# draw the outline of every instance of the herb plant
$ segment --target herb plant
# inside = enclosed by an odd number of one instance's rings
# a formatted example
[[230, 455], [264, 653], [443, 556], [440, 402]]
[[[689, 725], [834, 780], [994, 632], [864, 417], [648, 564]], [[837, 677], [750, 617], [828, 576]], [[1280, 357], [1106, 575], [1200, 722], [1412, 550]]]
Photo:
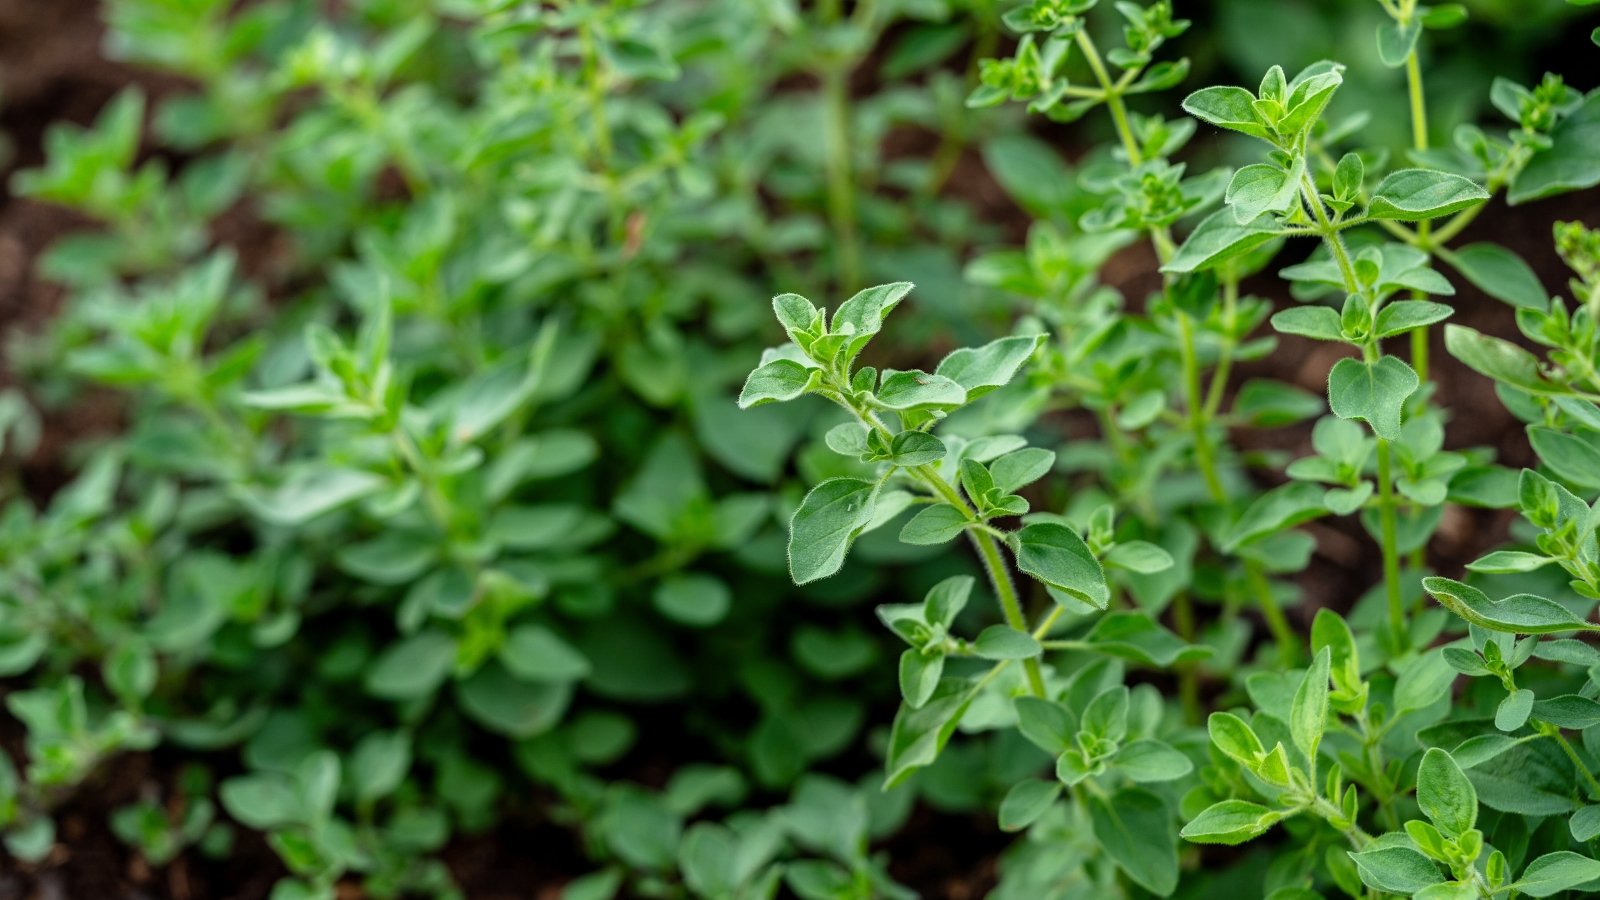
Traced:
[[[894, 899], [932, 890], [903, 853], [922, 821], [967, 820], [1011, 834], [990, 896], [1542, 897], [1600, 891], [1600, 655], [1586, 639], [1600, 593], [1600, 224], [1584, 220], [1600, 180], [1600, 92], [1550, 73], [1529, 86], [1501, 78], [1466, 102], [1445, 65], [1501, 7], [1380, 0], [1337, 13], [1369, 34], [1347, 65], [1236, 40], [1225, 20], [1272, 13], [1257, 0], [1227, 0], [1221, 25], [1167, 2], [900, 0], [819, 3], [358, 0], [325, 8], [292, 0], [104, 0], [107, 54], [165, 76], [118, 92], [89, 123], [56, 123], [12, 191], [82, 217], [36, 264], [65, 294], [56, 321], [7, 345], [18, 387], [0, 391], [0, 691], [0, 840], [22, 873], [60, 866], [65, 812], [93, 805], [143, 868], [234, 865], [264, 843], [272, 898], [473, 896], [459, 849], [528, 827], [568, 835], [562, 897]], [[1573, 203], [1552, 226], [1560, 279], [1489, 238], [1504, 208], [1564, 195]], [[1521, 459], [1458, 440], [1468, 378], [1527, 428]], [[1408, 140], [1392, 147], [1350, 92], [1377, 83], [1399, 96]], [[1213, 62], [1173, 55], [1212, 40], [1251, 82], [1172, 93]], [[117, 411], [31, 481], [69, 413], [99, 403]], [[1500, 514], [1509, 540], [1462, 565], [1440, 545]], [[1357, 561], [1349, 594], [1318, 589], [1331, 542]], [[1584, 4], [1542, 0], [1535, 20], [1584, 24]], [[1025, 218], [1025, 234], [996, 209], [986, 172]], [[134, 786], [121, 763], [137, 756], [157, 768]], [[1044, 135], [1086, 151], [1070, 165]]]

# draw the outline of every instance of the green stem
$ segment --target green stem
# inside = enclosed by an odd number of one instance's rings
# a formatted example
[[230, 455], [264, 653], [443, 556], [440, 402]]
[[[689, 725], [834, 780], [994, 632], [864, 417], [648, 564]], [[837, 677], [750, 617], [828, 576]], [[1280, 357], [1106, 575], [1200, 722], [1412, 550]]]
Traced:
[[1076, 42], [1094, 76], [1101, 86], [1109, 110], [1131, 166], [1137, 167], [1143, 163], [1142, 155], [1132, 133], [1126, 109], [1120, 93], [1108, 73], [1094, 43], [1085, 29], [1080, 28], [1076, 35]]
[[828, 209], [838, 261], [841, 283], [847, 293], [856, 290], [860, 285], [861, 267], [852, 169], [848, 83], [849, 66], [842, 62], [833, 62], [821, 73], [827, 113], [827, 149], [826, 168]]
[[1277, 645], [1280, 659], [1286, 667], [1295, 665], [1299, 658], [1298, 640], [1273, 592], [1271, 583], [1257, 562], [1246, 560], [1244, 570], [1247, 583], [1258, 598], [1264, 618]]
[[1535, 719], [1535, 727], [1555, 740], [1573, 764], [1576, 770], [1589, 788], [1591, 799], [1600, 799], [1600, 784], [1568, 740], [1554, 724]]
[[1379, 436], [1376, 450], [1382, 559], [1389, 623], [1398, 648], [1403, 646], [1406, 633], [1406, 615], [1401, 594], [1397, 542], [1397, 532], [1390, 445], [1388, 441]]
[[[1182, 662], [1177, 667], [1180, 701], [1187, 723], [1198, 727], [1204, 720], [1204, 711], [1200, 697], [1199, 671], [1195, 662]], [[1196, 635], [1196, 624], [1192, 601], [1187, 591], [1179, 591], [1173, 600], [1173, 620], [1178, 634], [1187, 643], [1193, 643]]]

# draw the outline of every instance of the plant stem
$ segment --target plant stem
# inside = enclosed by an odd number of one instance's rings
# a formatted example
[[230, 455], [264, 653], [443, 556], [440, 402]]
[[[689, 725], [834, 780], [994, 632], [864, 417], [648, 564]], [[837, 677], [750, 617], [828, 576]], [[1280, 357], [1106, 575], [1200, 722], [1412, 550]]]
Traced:
[[1397, 648], [1402, 647], [1406, 632], [1406, 615], [1401, 594], [1397, 542], [1397, 529], [1394, 499], [1390, 443], [1379, 436], [1376, 450], [1382, 561], [1389, 620]]
[[1600, 799], [1600, 784], [1568, 740], [1561, 732], [1559, 727], [1551, 723], [1540, 720], [1535, 720], [1535, 725], [1538, 730], [1554, 739], [1568, 757], [1588, 787], [1591, 795], [1591, 799]]
[[827, 150], [826, 167], [828, 210], [838, 262], [841, 282], [846, 294], [859, 288], [861, 274], [852, 167], [848, 84], [849, 66], [842, 62], [832, 62], [821, 72], [827, 113]]
[[1080, 28], [1076, 35], [1076, 42], [1096, 79], [1100, 84], [1119, 136], [1131, 166], [1138, 167], [1143, 160], [1128, 120], [1127, 112], [1120, 93], [1108, 74], [1094, 43], [1085, 29]]

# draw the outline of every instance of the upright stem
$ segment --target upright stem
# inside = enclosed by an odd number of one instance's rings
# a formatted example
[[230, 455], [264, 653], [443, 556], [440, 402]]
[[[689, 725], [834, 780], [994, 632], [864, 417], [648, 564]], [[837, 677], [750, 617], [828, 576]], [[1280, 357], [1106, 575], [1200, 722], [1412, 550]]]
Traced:
[[[968, 528], [967, 532], [978, 552], [998, 599], [1008, 625], [1018, 631], [1027, 633], [1029, 629], [1015, 588], [1004, 560], [993, 538], [985, 532], [975, 528]], [[1042, 698], [1048, 697], [1037, 656], [1024, 660], [1024, 670], [1030, 689], [1035, 696]]]
[[861, 275], [852, 165], [848, 84], [849, 67], [844, 62], [834, 61], [829, 63], [822, 73], [823, 86], [827, 111], [827, 155], [826, 166], [828, 209], [842, 285], [847, 293], [859, 287]]
[[[1380, 527], [1385, 587], [1388, 603], [1390, 624], [1397, 647], [1402, 645], [1405, 634], [1405, 613], [1400, 590], [1392, 469], [1389, 443], [1381, 437], [1377, 438], [1377, 457]], [[1340, 269], [1346, 290], [1350, 293], [1359, 293], [1360, 286], [1341, 236], [1327, 215], [1310, 176], [1306, 174], [1302, 184], [1304, 196]], [[1374, 342], [1367, 347], [1368, 362], [1373, 362], [1381, 353], [1381, 348]]]
[[[1425, 98], [1417, 50], [1414, 46], [1406, 59], [1406, 69], [1414, 149], [1420, 151], [1427, 150], [1429, 145]], [[1412, 330], [1410, 339], [1412, 364], [1420, 379], [1427, 381], [1429, 365], [1428, 330], [1424, 327]], [[1431, 228], [1431, 220], [1424, 220], [1417, 224], [1417, 234], [1420, 241], [1427, 242]], [[1421, 299], [1421, 292], [1413, 292], [1413, 299]]]
[[1406, 615], [1401, 594], [1397, 545], [1396, 515], [1394, 502], [1390, 443], [1381, 437], [1377, 441], [1377, 465], [1382, 561], [1389, 621], [1398, 648], [1402, 646], [1406, 632]]

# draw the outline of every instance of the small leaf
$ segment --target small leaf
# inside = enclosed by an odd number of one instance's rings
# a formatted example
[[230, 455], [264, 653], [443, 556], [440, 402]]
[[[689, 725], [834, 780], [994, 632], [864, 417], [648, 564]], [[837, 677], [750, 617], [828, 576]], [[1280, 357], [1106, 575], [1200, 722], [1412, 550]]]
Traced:
[[875, 394], [877, 402], [886, 408], [899, 411], [932, 408], [941, 408], [958, 406], [966, 402], [966, 391], [956, 382], [943, 376], [917, 371], [886, 372], [882, 382]]
[[944, 443], [934, 435], [919, 431], [905, 431], [894, 436], [890, 444], [891, 462], [895, 465], [903, 467], [912, 467], [937, 464], [943, 461], [948, 452]]
[[1555, 561], [1552, 558], [1527, 552], [1502, 550], [1492, 552], [1467, 565], [1467, 570], [1488, 574], [1515, 574], [1533, 571]]
[[1600, 862], [1570, 851], [1558, 851], [1538, 857], [1528, 864], [1519, 880], [1509, 887], [1531, 897], [1544, 898], [1561, 892], [1578, 888], [1600, 879]]
[[1499, 601], [1491, 601], [1481, 590], [1462, 583], [1441, 577], [1428, 577], [1423, 580], [1424, 589], [1448, 609], [1468, 622], [1493, 631], [1521, 634], [1545, 634], [1576, 630], [1597, 631], [1600, 627], [1579, 618], [1555, 601], [1529, 594], [1514, 595]]
[[1335, 364], [1329, 375], [1329, 404], [1332, 411], [1341, 418], [1365, 420], [1379, 437], [1392, 441], [1399, 440], [1404, 403], [1418, 388], [1420, 381], [1416, 371], [1394, 356], [1385, 356], [1371, 363], [1346, 357]]
[[1015, 832], [1027, 827], [1044, 814], [1059, 797], [1064, 788], [1059, 780], [1051, 781], [1029, 778], [1014, 785], [1002, 801], [999, 813], [999, 823], [1002, 831]]
[[1534, 708], [1535, 696], [1533, 691], [1526, 689], [1520, 689], [1509, 694], [1498, 704], [1494, 719], [1495, 727], [1502, 731], [1509, 732], [1518, 730], [1526, 723]]
[[1244, 254], [1274, 239], [1280, 231], [1269, 215], [1241, 225], [1230, 210], [1223, 209], [1212, 214], [1200, 223], [1161, 271], [1180, 274], [1198, 271]]
[[1281, 213], [1287, 210], [1299, 197], [1300, 182], [1304, 173], [1304, 157], [1296, 157], [1294, 165], [1287, 171], [1274, 165], [1256, 164], [1245, 166], [1234, 174], [1226, 190], [1224, 200], [1233, 210], [1237, 224], [1249, 223], [1265, 212]]
[[1451, 173], [1422, 169], [1408, 169], [1394, 172], [1384, 178], [1375, 191], [1367, 212], [1371, 218], [1407, 221], [1419, 221], [1452, 214], [1486, 201], [1489, 197], [1488, 192], [1472, 180]]
[[1453, 312], [1452, 308], [1443, 304], [1427, 301], [1406, 300], [1389, 303], [1380, 310], [1375, 323], [1376, 335], [1380, 339], [1400, 334], [1416, 328], [1428, 326], [1447, 319]]
[[1438, 748], [1431, 748], [1426, 751], [1419, 767], [1417, 778], [1417, 801], [1422, 811], [1440, 832], [1450, 838], [1457, 838], [1475, 826], [1478, 810], [1477, 794], [1473, 786], [1448, 752]]
[[906, 522], [899, 535], [899, 541], [914, 545], [930, 545], [946, 543], [961, 534], [970, 522], [964, 512], [946, 503], [938, 503], [923, 509]]
[[872, 521], [878, 487], [877, 483], [851, 478], [833, 478], [820, 483], [807, 494], [791, 520], [789, 547], [790, 572], [795, 584], [805, 584], [833, 574], [841, 568], [850, 545], [863, 528]]
[[1331, 655], [1329, 648], [1323, 648], [1316, 656], [1311, 666], [1305, 674], [1296, 692], [1291, 709], [1289, 725], [1294, 743], [1312, 763], [1314, 769], [1318, 751], [1326, 725], [1328, 708]]
[[1017, 697], [1013, 702], [1017, 716], [1019, 730], [1024, 737], [1051, 755], [1059, 755], [1073, 746], [1078, 727], [1070, 712], [1060, 703], [1029, 696]]
[[1038, 480], [1050, 472], [1056, 462], [1056, 452], [1041, 448], [1025, 448], [1001, 456], [988, 466], [995, 489], [1006, 494], [1014, 493], [1021, 488]]
[[935, 374], [950, 379], [965, 389], [969, 402], [1009, 383], [1019, 370], [1033, 355], [1046, 339], [1045, 334], [1004, 337], [978, 348], [964, 348], [953, 351], [943, 359], [935, 369]]
[[1386, 67], [1395, 68], [1405, 65], [1408, 57], [1414, 50], [1422, 27], [1422, 22], [1415, 18], [1404, 24], [1392, 21], [1380, 25], [1377, 31], [1378, 58]]
[[1203, 811], [1181, 829], [1180, 836], [1193, 843], [1208, 844], [1236, 845], [1255, 838], [1265, 833], [1282, 818], [1281, 814], [1255, 803], [1232, 799], [1215, 803]]
[[1004, 625], [993, 625], [981, 632], [972, 645], [973, 652], [981, 658], [993, 660], [1004, 660], [1025, 659], [1039, 656], [1043, 649], [1037, 640], [1028, 634]]
[[1532, 268], [1519, 256], [1502, 246], [1490, 243], [1476, 243], [1441, 255], [1471, 283], [1485, 293], [1515, 307], [1542, 310], [1549, 309], [1549, 297]]
[[1593, 443], [1573, 434], [1542, 426], [1530, 426], [1526, 431], [1535, 454], [1561, 479], [1587, 491], [1600, 490], [1600, 450]]
[[1273, 315], [1270, 321], [1274, 329], [1281, 333], [1328, 341], [1345, 341], [1339, 313], [1331, 308], [1323, 306], [1304, 306], [1285, 309]]
[[820, 370], [809, 369], [794, 361], [787, 359], [774, 359], [752, 371], [748, 377], [738, 400], [739, 408], [744, 409], [776, 402], [784, 402], [798, 398], [817, 383], [820, 377]]
[[1118, 543], [1105, 553], [1103, 562], [1105, 566], [1127, 570], [1140, 574], [1153, 574], [1165, 571], [1175, 565], [1172, 556], [1164, 549], [1150, 542], [1137, 540]]
[[1349, 853], [1350, 858], [1355, 861], [1362, 882], [1372, 889], [1410, 895], [1444, 881], [1435, 864], [1418, 851], [1402, 845]]
[[1171, 811], [1160, 797], [1144, 788], [1122, 788], [1109, 797], [1097, 794], [1089, 794], [1088, 803], [1094, 835], [1102, 850], [1134, 882], [1144, 889], [1160, 896], [1170, 895], [1177, 885], [1179, 877], [1179, 862], [1176, 844], [1171, 838]]
[[857, 293], [838, 307], [832, 317], [830, 333], [848, 336], [841, 349], [846, 365], [855, 358], [875, 334], [881, 330], [884, 319], [914, 288], [908, 281], [871, 287]]
[[1141, 739], [1129, 743], [1120, 750], [1114, 759], [1114, 763], [1118, 770], [1132, 781], [1143, 783], [1171, 781], [1188, 775], [1193, 769], [1193, 764], [1187, 756], [1161, 741], [1150, 739]]
[[1600, 805], [1591, 805], [1584, 807], [1573, 814], [1569, 820], [1569, 830], [1574, 840], [1581, 842], [1588, 842], [1600, 836]]
[[1216, 86], [1202, 89], [1191, 94], [1183, 101], [1182, 106], [1185, 111], [1205, 122], [1266, 140], [1271, 140], [1271, 135], [1254, 108], [1255, 97], [1246, 89], [1234, 86]]
[[1066, 526], [1051, 522], [1027, 524], [1017, 535], [1017, 565], [1020, 570], [1051, 586], [1083, 599], [1098, 608], [1104, 609], [1109, 601], [1109, 591], [1101, 565], [1078, 534]]
[[1485, 335], [1466, 327], [1452, 324], [1445, 327], [1446, 346], [1450, 353], [1463, 363], [1481, 374], [1520, 390], [1540, 394], [1562, 394], [1566, 390], [1542, 378], [1538, 359], [1530, 352], [1505, 340]]

